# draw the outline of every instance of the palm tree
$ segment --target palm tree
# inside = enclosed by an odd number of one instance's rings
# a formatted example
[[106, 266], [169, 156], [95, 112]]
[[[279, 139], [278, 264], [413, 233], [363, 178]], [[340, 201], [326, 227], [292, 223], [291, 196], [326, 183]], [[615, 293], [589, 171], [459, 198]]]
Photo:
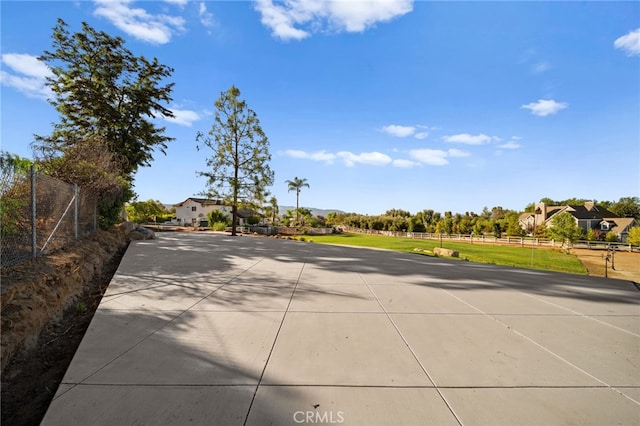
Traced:
[[269, 205], [265, 207], [264, 206], [265, 215], [271, 219], [271, 222], [272, 226], [275, 225], [276, 218], [279, 213], [278, 201], [277, 201], [276, 197], [271, 197], [269, 201]]
[[301, 188], [305, 187], [309, 188], [310, 187], [308, 183], [306, 178], [300, 178], [296, 177], [292, 180], [294, 181], [288, 180], [284, 182], [288, 184], [288, 192], [296, 190], [296, 224], [299, 223], [299, 196]]

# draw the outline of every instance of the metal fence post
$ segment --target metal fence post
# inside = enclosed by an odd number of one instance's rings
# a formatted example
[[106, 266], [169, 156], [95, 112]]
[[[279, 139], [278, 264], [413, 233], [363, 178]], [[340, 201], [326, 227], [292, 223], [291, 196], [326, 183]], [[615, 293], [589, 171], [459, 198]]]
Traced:
[[79, 192], [78, 185], [74, 183], [73, 187], [74, 191], [74, 240], [78, 240], [78, 212], [79, 202], [78, 198]]
[[37, 235], [36, 230], [36, 180], [35, 165], [31, 165], [30, 169], [31, 177], [31, 229], [32, 251], [32, 256], [34, 259], [37, 255], [37, 243], [36, 239]]

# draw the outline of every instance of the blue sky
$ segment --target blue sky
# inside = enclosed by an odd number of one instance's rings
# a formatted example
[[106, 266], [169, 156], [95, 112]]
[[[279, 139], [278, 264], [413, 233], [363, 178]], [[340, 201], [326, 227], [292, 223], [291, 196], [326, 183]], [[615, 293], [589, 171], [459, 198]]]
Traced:
[[4, 1], [0, 1], [1, 29], [1, 149], [31, 158], [32, 134], [48, 134], [59, 116], [46, 101], [47, 91], [42, 82], [48, 71], [35, 58], [51, 46], [51, 30], [60, 16], [77, 32], [83, 21], [98, 29], [127, 40], [126, 46], [136, 54], [154, 58], [175, 69], [172, 109], [177, 118], [156, 120], [174, 140], [164, 156], [158, 152], [152, 165], [137, 172], [135, 188], [140, 200], [155, 199], [175, 204], [204, 190], [204, 180], [195, 174], [204, 169], [206, 152], [196, 150], [195, 133], [211, 129], [215, 100], [233, 84], [240, 88], [241, 96], [256, 113], [270, 142], [275, 183], [271, 190], [281, 205], [295, 205], [295, 194], [287, 192], [286, 179], [306, 178], [311, 186], [301, 193], [301, 205], [379, 215], [390, 208], [462, 212], [497, 206], [518, 210], [543, 197], [609, 200], [640, 195], [640, 2], [540, 2], [320, 1], [305, 0], [209, 1]]

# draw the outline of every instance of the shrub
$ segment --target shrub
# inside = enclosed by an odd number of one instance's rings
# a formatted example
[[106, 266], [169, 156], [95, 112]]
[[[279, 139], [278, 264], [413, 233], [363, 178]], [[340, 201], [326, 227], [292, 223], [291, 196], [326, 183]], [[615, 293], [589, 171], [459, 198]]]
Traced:
[[260, 221], [260, 217], [256, 215], [249, 216], [246, 220], [249, 225], [257, 225]]
[[605, 241], [610, 242], [618, 242], [618, 237], [615, 233], [610, 231], [610, 232], [607, 233], [605, 237]]
[[640, 246], [640, 227], [637, 226], [630, 229], [628, 235], [627, 239], [627, 243]]
[[223, 212], [219, 210], [213, 210], [207, 214], [207, 218], [209, 223], [211, 224], [222, 223], [230, 225], [231, 223], [230, 218]]
[[225, 222], [214, 222], [213, 224], [212, 222], [211, 229], [214, 231], [223, 231], [226, 229], [227, 225]]

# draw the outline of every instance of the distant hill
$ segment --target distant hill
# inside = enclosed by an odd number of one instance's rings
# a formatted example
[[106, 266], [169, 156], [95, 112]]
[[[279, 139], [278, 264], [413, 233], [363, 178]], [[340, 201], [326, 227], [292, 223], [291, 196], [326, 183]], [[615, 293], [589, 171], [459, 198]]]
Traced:
[[[340, 210], [334, 209], [329, 209], [309, 208], [311, 211], [313, 216], [321, 216], [326, 217], [328, 213], [334, 212], [337, 213], [346, 213]], [[280, 215], [284, 214], [288, 210], [295, 210], [295, 206], [279, 206]], [[164, 206], [167, 210], [171, 210], [176, 204], [166, 204], [165, 202]], [[307, 208], [309, 207], [304, 207]]]
[[[334, 209], [322, 209], [310, 207], [301, 206], [301, 207], [308, 208], [311, 212], [312, 216], [321, 216], [326, 217], [330, 213], [334, 212], [335, 213], [346, 213], [340, 210]], [[278, 206], [280, 215], [284, 214], [288, 210], [295, 210], [295, 206]]]

